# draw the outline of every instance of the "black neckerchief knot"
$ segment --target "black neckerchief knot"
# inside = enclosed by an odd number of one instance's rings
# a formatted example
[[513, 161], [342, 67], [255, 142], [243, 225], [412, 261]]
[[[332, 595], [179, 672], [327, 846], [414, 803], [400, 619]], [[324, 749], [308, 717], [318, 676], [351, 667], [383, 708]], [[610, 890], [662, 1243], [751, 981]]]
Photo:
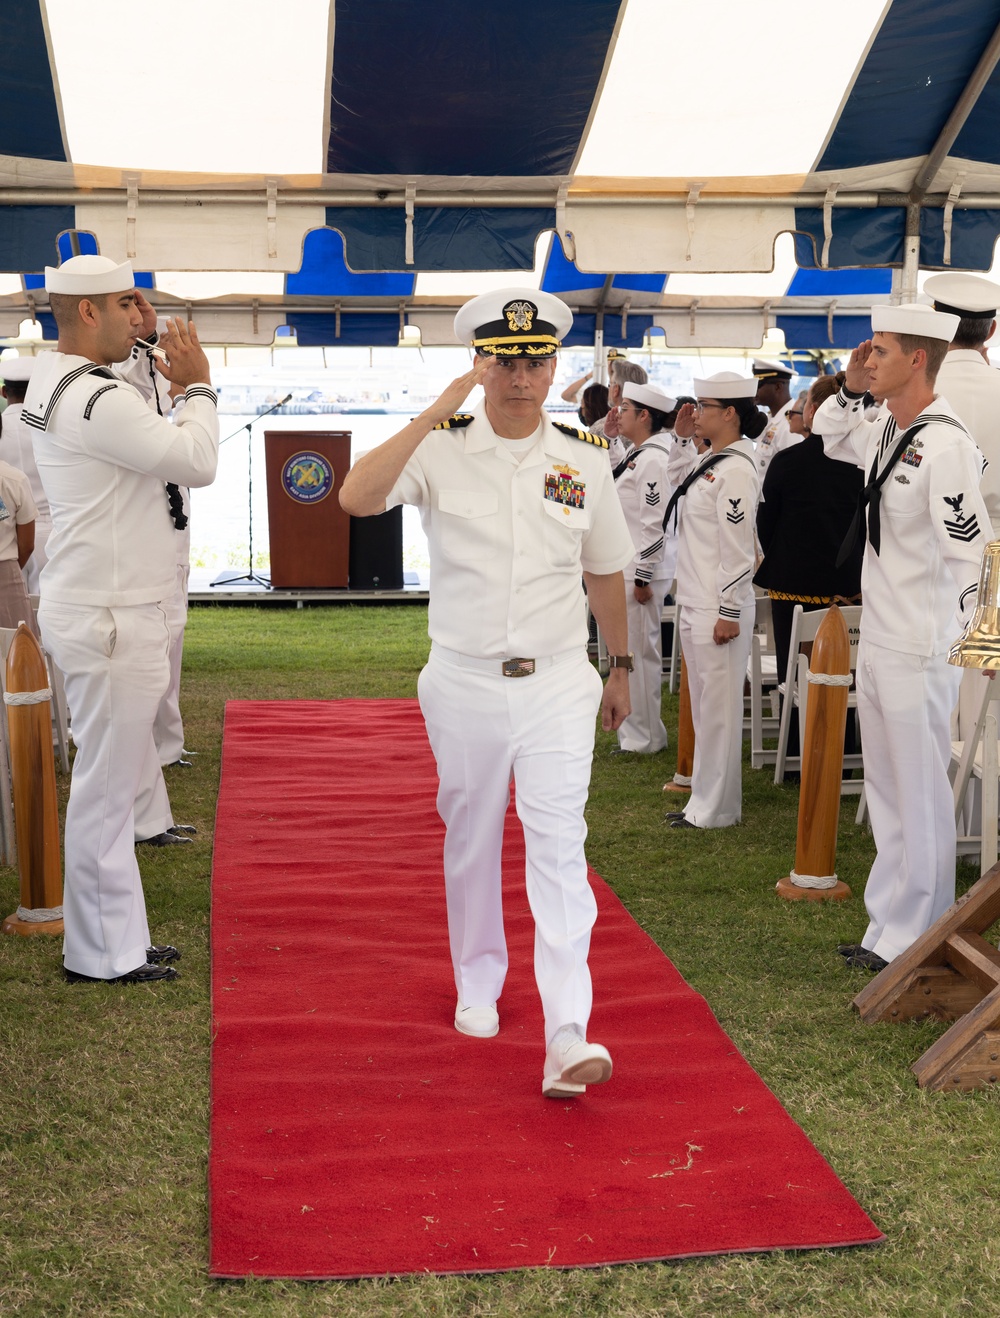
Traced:
[[189, 520], [183, 511], [183, 501], [179, 486], [174, 483], [166, 483], [166, 491], [170, 513], [175, 529], [180, 530], [186, 529]]
[[880, 551], [880, 511], [881, 489], [896, 463], [917, 433], [927, 425], [928, 421], [921, 421], [907, 429], [899, 439], [884, 467], [876, 474], [880, 455], [875, 456], [866, 484], [858, 495], [858, 502], [851, 525], [838, 553], [835, 566], [841, 567], [850, 556], [863, 533], [864, 515], [867, 508], [867, 539], [877, 557]]

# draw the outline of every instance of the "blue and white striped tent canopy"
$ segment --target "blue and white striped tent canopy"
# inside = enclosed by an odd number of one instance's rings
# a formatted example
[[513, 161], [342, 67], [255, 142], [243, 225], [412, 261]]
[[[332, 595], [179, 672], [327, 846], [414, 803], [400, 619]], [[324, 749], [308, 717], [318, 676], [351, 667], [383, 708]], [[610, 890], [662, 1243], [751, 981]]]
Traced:
[[41, 268], [79, 250], [132, 259], [163, 308], [191, 303], [210, 342], [270, 343], [279, 326], [292, 326], [300, 343], [395, 344], [405, 325], [425, 343], [451, 343], [454, 306], [487, 286], [537, 285], [563, 295], [577, 314], [571, 342], [638, 347], [651, 332], [671, 347], [755, 347], [776, 323], [790, 347], [842, 347], [862, 337], [871, 301], [917, 293], [921, 270], [992, 268], [1000, 220], [1000, 0], [840, 0], [834, 8], [787, 0], [508, 0], [502, 7], [447, 0], [173, 0], [168, 9], [127, 0], [4, 0], [0, 10], [0, 327], [2, 337], [36, 314], [47, 328]]

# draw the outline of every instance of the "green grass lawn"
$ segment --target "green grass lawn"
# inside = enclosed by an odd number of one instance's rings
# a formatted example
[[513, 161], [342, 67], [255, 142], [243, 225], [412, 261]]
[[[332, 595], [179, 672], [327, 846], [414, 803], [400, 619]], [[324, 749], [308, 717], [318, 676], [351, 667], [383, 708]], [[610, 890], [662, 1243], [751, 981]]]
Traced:
[[[871, 837], [853, 824], [855, 799], [844, 799], [837, 868], [856, 895], [845, 905], [782, 902], [772, 890], [794, 861], [797, 788], [773, 786], [769, 772], [745, 770], [743, 826], [705, 834], [668, 829], [661, 786], [673, 773], [677, 698], [663, 698], [673, 748], [657, 757], [611, 757], [614, 738], [599, 732], [589, 812], [589, 858], [641, 924], [710, 1003], [724, 1027], [888, 1237], [875, 1248], [723, 1257], [674, 1264], [348, 1283], [216, 1282], [208, 1280], [206, 1187], [210, 1020], [208, 947], [211, 846], [225, 700], [413, 696], [427, 648], [423, 607], [394, 608], [196, 608], [188, 625], [182, 702], [189, 746], [199, 752], [193, 768], [166, 770], [176, 819], [199, 826], [195, 846], [139, 854], [153, 936], [183, 947], [182, 979], [154, 989], [64, 984], [57, 939], [0, 938], [0, 1313], [51, 1315], [498, 1315], [913, 1315], [1000, 1314], [998, 1094], [940, 1095], [919, 1092], [908, 1068], [942, 1031], [941, 1024], [863, 1027], [848, 1005], [868, 976], [845, 970], [834, 946], [861, 938], [866, 922], [861, 894], [873, 852]], [[0, 906], [4, 915], [18, 905], [17, 875], [0, 869]]]

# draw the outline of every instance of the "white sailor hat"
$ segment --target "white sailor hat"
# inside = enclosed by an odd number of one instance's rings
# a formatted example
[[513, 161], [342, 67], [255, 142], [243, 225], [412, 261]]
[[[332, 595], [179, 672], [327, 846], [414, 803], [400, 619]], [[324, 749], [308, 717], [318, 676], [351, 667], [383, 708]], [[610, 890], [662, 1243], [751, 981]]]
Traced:
[[642, 407], [649, 408], [666, 413], [673, 411], [676, 407], [676, 399], [670, 396], [653, 384], [639, 384], [632, 382], [626, 382], [623, 388], [623, 397], [637, 403]]
[[935, 311], [979, 318], [995, 317], [1000, 306], [1000, 285], [979, 276], [962, 273], [943, 273], [927, 278], [923, 291], [933, 298]]
[[16, 356], [0, 360], [0, 377], [4, 382], [17, 383], [25, 383], [29, 381], [35, 358], [31, 356]]
[[73, 256], [57, 267], [45, 266], [45, 287], [47, 292], [83, 296], [128, 291], [134, 289], [134, 275], [130, 260], [119, 264], [106, 257], [93, 254]]
[[761, 380], [771, 378], [785, 379], [790, 380], [795, 372], [791, 367], [759, 358], [753, 358], [752, 371], [754, 376]]
[[573, 316], [568, 306], [558, 298], [540, 290], [514, 287], [478, 295], [461, 307], [455, 317], [454, 328], [459, 340], [481, 353], [505, 357], [520, 357], [545, 358], [554, 356], [562, 340], [572, 326]]
[[694, 391], [697, 397], [723, 400], [754, 399], [757, 390], [758, 379], [754, 377], [743, 377], [733, 372], [725, 371], [704, 379], [693, 379]]
[[951, 342], [958, 327], [961, 316], [937, 311], [924, 304], [909, 303], [896, 306], [880, 305], [872, 307], [871, 318], [873, 332], [886, 332], [942, 340]]

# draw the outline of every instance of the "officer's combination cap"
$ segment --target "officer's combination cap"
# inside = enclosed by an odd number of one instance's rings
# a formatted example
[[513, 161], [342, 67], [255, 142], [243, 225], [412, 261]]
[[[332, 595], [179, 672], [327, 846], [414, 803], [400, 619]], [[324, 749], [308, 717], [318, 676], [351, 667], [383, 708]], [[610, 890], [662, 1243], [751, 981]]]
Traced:
[[789, 366], [759, 358], [754, 358], [752, 365], [752, 373], [758, 380], [775, 379], [790, 380], [794, 373], [793, 369]]
[[1000, 285], [979, 276], [962, 273], [946, 273], [932, 276], [925, 281], [924, 292], [933, 298], [935, 311], [977, 318], [995, 317], [1000, 303]]
[[549, 358], [553, 356], [573, 323], [572, 311], [561, 300], [538, 289], [509, 288], [484, 294], [472, 299], [457, 312], [454, 324], [455, 332], [460, 341], [482, 353], [503, 357]]

